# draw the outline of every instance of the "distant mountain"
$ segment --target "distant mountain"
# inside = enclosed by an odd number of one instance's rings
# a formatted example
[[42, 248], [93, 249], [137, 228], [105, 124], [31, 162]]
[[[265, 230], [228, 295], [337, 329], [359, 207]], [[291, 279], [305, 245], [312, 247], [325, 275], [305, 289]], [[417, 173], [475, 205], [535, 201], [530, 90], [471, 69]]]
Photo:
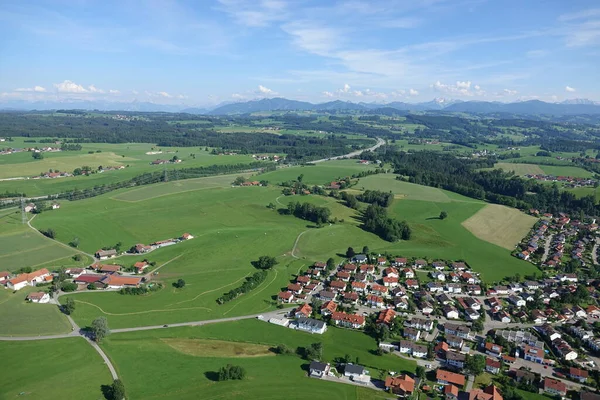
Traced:
[[600, 102], [594, 101], [587, 99], [567, 99], [560, 103], [561, 104], [570, 104], [589, 105], [600, 105]]
[[280, 98], [267, 98], [263, 99], [229, 104], [219, 107], [211, 111], [210, 114], [217, 115], [240, 114], [269, 111], [293, 111], [291, 110], [303, 111], [312, 110], [315, 106], [311, 103]]
[[185, 108], [179, 111], [179, 112], [183, 113], [194, 114], [199, 115], [208, 113], [210, 110], [206, 108], [196, 108], [192, 107], [190, 108]]
[[596, 114], [600, 114], [600, 105], [581, 103], [548, 103], [537, 100], [531, 100], [522, 102], [508, 103], [473, 101], [456, 103], [444, 108], [444, 111], [455, 112], [482, 113], [508, 113], [524, 115], [555, 115]]
[[364, 110], [367, 108], [361, 104], [358, 104], [350, 102], [346, 102], [339, 100], [313, 105], [311, 103], [311, 109], [318, 111], [327, 111], [348, 110]]

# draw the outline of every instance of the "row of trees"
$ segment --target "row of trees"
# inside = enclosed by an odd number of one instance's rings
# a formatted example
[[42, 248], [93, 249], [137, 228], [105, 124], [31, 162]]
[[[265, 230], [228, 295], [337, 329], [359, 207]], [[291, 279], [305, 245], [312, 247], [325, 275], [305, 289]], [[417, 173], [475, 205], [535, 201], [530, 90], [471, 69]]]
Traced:
[[321, 225], [328, 222], [331, 215], [331, 211], [325, 207], [320, 207], [310, 203], [290, 202], [287, 207], [287, 211], [288, 213], [297, 217], [303, 219], [316, 223], [317, 225]]
[[356, 196], [359, 201], [367, 203], [376, 204], [382, 207], [388, 207], [393, 202], [394, 196], [392, 192], [384, 192], [376, 190], [367, 190]]
[[254, 289], [260, 285], [265, 280], [268, 275], [268, 270], [261, 270], [256, 272], [252, 275], [246, 279], [242, 285], [227, 292], [217, 299], [217, 303], [222, 304], [231, 301], [244, 294]]
[[394, 242], [400, 240], [409, 240], [411, 237], [411, 229], [406, 221], [399, 221], [393, 218], [389, 217], [385, 209], [377, 204], [370, 204], [362, 215], [363, 223], [362, 228], [375, 234], [387, 241]]

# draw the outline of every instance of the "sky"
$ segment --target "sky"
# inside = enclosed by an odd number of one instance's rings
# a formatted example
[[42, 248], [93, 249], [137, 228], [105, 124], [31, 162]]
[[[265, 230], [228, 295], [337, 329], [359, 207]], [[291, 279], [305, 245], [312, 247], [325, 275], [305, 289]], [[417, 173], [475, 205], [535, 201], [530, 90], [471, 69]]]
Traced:
[[315, 102], [338, 100], [358, 102], [421, 102], [437, 98], [510, 102], [534, 99], [554, 102], [575, 98], [600, 99], [600, 2], [593, 0], [252, 0], [114, 0], [36, 0], [4, 0], [0, 2], [0, 101], [79, 100], [121, 102], [142, 101], [199, 106], [272, 97], [280, 97]]

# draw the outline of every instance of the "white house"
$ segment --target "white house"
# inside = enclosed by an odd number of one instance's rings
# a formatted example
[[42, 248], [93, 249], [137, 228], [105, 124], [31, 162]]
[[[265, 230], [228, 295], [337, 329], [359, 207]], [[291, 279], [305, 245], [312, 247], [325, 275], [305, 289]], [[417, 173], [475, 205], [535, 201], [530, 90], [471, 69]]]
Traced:
[[458, 310], [453, 307], [444, 307], [444, 312], [447, 319], [458, 319], [459, 317], [459, 315]]
[[31, 302], [34, 303], [47, 303], [50, 301], [50, 297], [48, 293], [40, 292], [33, 292], [28, 295], [26, 299]]
[[443, 272], [439, 271], [435, 270], [437, 271], [432, 271], [430, 274], [431, 278], [441, 281], [445, 281], [446, 280], [446, 276]]
[[346, 364], [344, 370], [344, 376], [349, 377], [352, 381], [360, 383], [366, 383], [370, 382], [370, 377], [369, 372], [363, 367], [359, 365], [350, 364]]
[[300, 317], [297, 321], [297, 329], [312, 333], [322, 334], [327, 330], [327, 325], [322, 321], [317, 320], [310, 318]]
[[35, 286], [40, 283], [44, 282], [51, 276], [50, 272], [45, 268], [26, 274], [20, 274], [16, 277], [8, 280], [6, 284], [7, 288], [16, 291], [21, 289], [26, 286]]
[[471, 308], [467, 308], [466, 310], [465, 308], [465, 316], [470, 320], [476, 320], [480, 317], [479, 313]]

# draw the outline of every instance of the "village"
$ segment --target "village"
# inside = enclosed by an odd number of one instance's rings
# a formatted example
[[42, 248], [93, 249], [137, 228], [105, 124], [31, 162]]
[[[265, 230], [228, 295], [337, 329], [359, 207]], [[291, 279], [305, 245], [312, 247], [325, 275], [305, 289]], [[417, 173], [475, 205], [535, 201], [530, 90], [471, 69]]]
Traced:
[[[600, 308], [594, 305], [600, 280], [580, 281], [576, 274], [555, 274], [542, 279], [503, 282], [497, 285], [486, 285], [464, 261], [429, 260], [368, 254], [358, 254], [339, 264], [317, 262], [304, 273], [299, 275], [276, 296], [282, 307], [294, 306], [284, 317], [276, 316], [265, 320], [273, 324], [314, 334], [323, 334], [330, 326], [363, 331], [377, 339], [380, 352], [415, 360], [424, 372], [413, 375], [390, 371], [381, 388], [407, 399], [418, 389], [435, 392], [447, 399], [503, 399], [494, 383], [483, 389], [473, 387], [476, 377], [482, 373], [511, 377], [519, 388], [535, 393], [545, 393], [551, 396], [566, 396], [568, 391], [580, 392], [581, 399], [599, 399], [598, 395], [592, 393], [591, 371], [597, 371], [600, 360]], [[366, 367], [357, 364], [333, 365], [316, 360], [311, 363], [309, 376], [354, 384], [377, 386], [376, 377], [370, 377]], [[591, 304], [586, 307], [579, 306], [579, 302]]]
[[595, 187], [598, 183], [597, 179], [588, 178], [565, 176], [559, 176], [540, 174], [528, 174], [524, 176], [529, 179], [533, 179], [541, 181], [550, 182], [556, 182], [561, 183], [563, 187], [567, 188], [588, 187]]

